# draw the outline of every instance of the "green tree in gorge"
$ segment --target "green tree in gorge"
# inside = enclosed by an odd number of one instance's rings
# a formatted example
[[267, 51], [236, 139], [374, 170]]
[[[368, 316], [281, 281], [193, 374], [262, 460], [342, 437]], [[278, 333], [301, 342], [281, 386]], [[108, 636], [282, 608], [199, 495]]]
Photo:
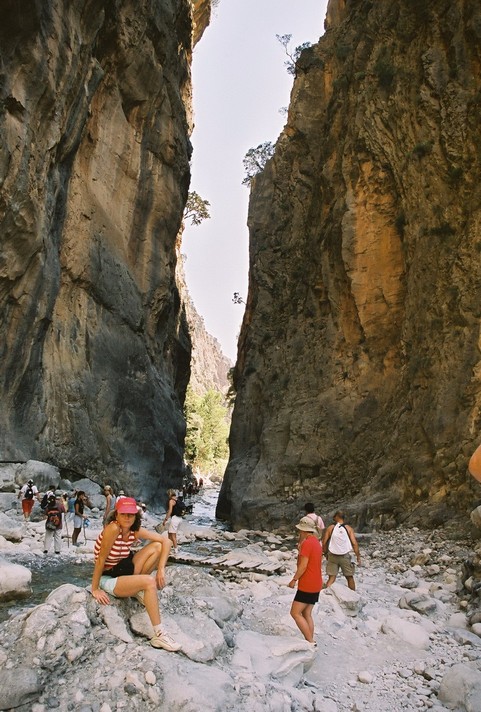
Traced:
[[201, 395], [197, 394], [189, 387], [187, 391], [184, 409], [187, 427], [185, 442], [185, 458], [192, 468], [199, 468], [200, 472], [222, 474], [226, 466], [228, 455], [229, 412], [221, 393], [212, 389]]
[[306, 42], [292, 49], [289, 46], [292, 36], [291, 34], [281, 35], [276, 34], [276, 38], [283, 47], [286, 55], [287, 55], [287, 59], [284, 63], [288, 73], [292, 75], [296, 75], [296, 65], [303, 50], [313, 45], [309, 42]]
[[246, 175], [242, 182], [243, 185], [249, 185], [254, 177], [256, 175], [264, 169], [266, 163], [274, 155], [274, 145], [270, 142], [264, 142], [256, 147], [248, 150], [243, 159], [243, 163]]
[[201, 224], [203, 220], [211, 218], [209, 211], [210, 205], [209, 201], [202, 199], [198, 193], [194, 191], [188, 193], [187, 201], [184, 209], [183, 218], [184, 222], [190, 220], [192, 225], [197, 225]]

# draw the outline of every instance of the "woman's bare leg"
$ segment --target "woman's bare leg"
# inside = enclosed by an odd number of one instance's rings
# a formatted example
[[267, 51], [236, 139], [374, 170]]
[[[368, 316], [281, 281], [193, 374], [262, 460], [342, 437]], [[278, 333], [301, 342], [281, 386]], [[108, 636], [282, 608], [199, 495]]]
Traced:
[[158, 565], [162, 552], [167, 547], [170, 552], [171, 542], [166, 539], [165, 542], [152, 542], [134, 554], [133, 558], [134, 566], [134, 574], [150, 574]]
[[[290, 612], [291, 617], [293, 618], [296, 624], [306, 640], [309, 642], [314, 642], [313, 637], [313, 631], [311, 632], [310, 626], [308, 622], [305, 617], [305, 610], [310, 604], [302, 603], [298, 601], [293, 601]], [[312, 611], [312, 604], [311, 609]]]
[[154, 578], [147, 574], [134, 574], [130, 576], [122, 576], [118, 577], [114, 592], [115, 596], [120, 598], [134, 596], [141, 591], [144, 591], [144, 604], [153, 627], [160, 625], [160, 614], [156, 582]]

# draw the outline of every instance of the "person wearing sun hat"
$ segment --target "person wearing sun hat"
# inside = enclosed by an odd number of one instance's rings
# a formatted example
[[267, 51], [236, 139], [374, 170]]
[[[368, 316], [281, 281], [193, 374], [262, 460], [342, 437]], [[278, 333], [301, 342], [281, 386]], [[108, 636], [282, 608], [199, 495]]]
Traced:
[[314, 638], [314, 622], [312, 618], [313, 607], [319, 598], [319, 594], [322, 589], [322, 547], [317, 535], [316, 523], [309, 517], [305, 515], [296, 526], [299, 533], [299, 540], [297, 564], [296, 572], [288, 585], [291, 588], [295, 588], [297, 582], [298, 588], [291, 607], [290, 614], [304, 637], [311, 645], [316, 646]]
[[[92, 580], [92, 595], [101, 605], [110, 603], [109, 594], [117, 598], [136, 597], [145, 607], [153, 627], [154, 635], [150, 641], [151, 646], [174, 652], [179, 650], [181, 646], [176, 642], [162, 629], [157, 591], [165, 586], [165, 567], [171, 548], [171, 541], [157, 533], [141, 527], [141, 519], [137, 503], [134, 498], [124, 497], [116, 501], [114, 511], [105, 527], [96, 540], [94, 548], [95, 562]], [[131, 547], [140, 540], [149, 540], [150, 543], [134, 553]], [[155, 578], [149, 575], [156, 570]]]

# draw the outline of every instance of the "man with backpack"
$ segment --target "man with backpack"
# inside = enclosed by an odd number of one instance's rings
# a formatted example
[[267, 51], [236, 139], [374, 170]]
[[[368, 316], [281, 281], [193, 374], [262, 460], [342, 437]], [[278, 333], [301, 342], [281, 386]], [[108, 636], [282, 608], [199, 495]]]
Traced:
[[22, 510], [24, 517], [25, 521], [29, 521], [30, 517], [34, 504], [35, 499], [38, 499], [38, 495], [39, 493], [37, 487], [34, 485], [33, 480], [29, 479], [27, 483], [22, 486], [18, 495], [18, 499], [22, 499]]
[[48, 487], [47, 491], [44, 493], [40, 503], [40, 506], [43, 512], [45, 513], [49, 499], [53, 496], [55, 497], [55, 492], [56, 488], [55, 485], [51, 484]]
[[324, 534], [322, 542], [323, 555], [327, 555], [327, 563], [326, 572], [328, 576], [326, 588], [331, 586], [335, 581], [340, 568], [346, 578], [348, 587], [352, 590], [355, 590], [354, 572], [354, 564], [351, 559], [351, 550], [356, 554], [358, 566], [360, 563], [360, 556], [359, 547], [353, 529], [349, 525], [345, 524], [345, 515], [343, 511], [338, 511], [333, 515], [334, 523], [327, 528]]
[[63, 523], [62, 517], [65, 513], [65, 509], [62, 498], [52, 494], [48, 499], [47, 504], [44, 510], [46, 517], [45, 527], [44, 554], [48, 553], [53, 539], [54, 543], [54, 548], [55, 554], [60, 554], [61, 546], [61, 538]]

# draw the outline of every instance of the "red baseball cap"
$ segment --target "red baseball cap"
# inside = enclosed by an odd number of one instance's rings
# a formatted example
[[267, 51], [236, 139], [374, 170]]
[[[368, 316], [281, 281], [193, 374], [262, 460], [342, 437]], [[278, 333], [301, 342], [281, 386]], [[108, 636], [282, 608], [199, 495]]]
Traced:
[[127, 497], [123, 497], [116, 501], [115, 510], [119, 513], [133, 514], [137, 514], [138, 510], [138, 507], [135, 499]]

